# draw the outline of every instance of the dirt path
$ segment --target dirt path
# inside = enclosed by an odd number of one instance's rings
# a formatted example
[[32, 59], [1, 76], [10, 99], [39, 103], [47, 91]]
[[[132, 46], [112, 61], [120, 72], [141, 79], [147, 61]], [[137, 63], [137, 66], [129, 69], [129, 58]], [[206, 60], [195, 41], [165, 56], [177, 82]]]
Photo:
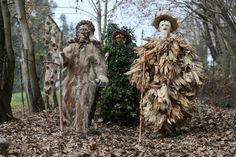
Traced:
[[161, 156], [165, 157], [188, 156], [199, 156], [236, 157], [236, 109], [224, 109], [213, 106], [205, 105], [200, 107], [201, 115], [197, 114], [188, 127], [182, 130], [180, 135], [175, 137], [159, 137], [146, 127], [143, 139], [141, 146], [137, 144], [137, 136], [138, 138], [137, 128], [132, 128], [122, 127], [115, 125], [106, 125], [98, 122], [94, 123], [97, 131], [91, 131], [87, 137], [81, 137], [71, 132], [66, 133], [64, 137], [60, 136], [58, 124], [58, 117], [55, 111], [50, 111], [41, 113], [16, 122], [0, 125], [0, 137], [6, 138], [10, 143], [9, 152], [9, 156], [43, 156], [47, 157], [52, 156], [78, 156], [87, 157], [91, 156], [120, 157], [122, 156], [127, 157]]

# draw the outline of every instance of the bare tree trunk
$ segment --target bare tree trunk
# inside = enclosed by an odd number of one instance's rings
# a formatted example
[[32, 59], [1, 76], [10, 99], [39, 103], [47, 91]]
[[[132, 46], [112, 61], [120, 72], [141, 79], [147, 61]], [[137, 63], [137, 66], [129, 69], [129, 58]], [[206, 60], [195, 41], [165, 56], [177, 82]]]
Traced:
[[20, 65], [20, 75], [21, 89], [21, 93], [22, 107], [22, 114], [24, 118], [26, 114], [25, 113], [25, 109], [24, 96], [24, 86], [22, 72], [22, 65]]
[[[26, 64], [28, 72], [25, 73], [28, 74], [28, 78], [29, 82], [28, 81], [29, 86], [26, 88], [26, 94], [30, 101], [29, 102], [29, 108], [30, 113], [41, 111], [44, 107], [43, 101], [38, 82], [38, 78], [36, 73], [35, 58], [33, 44], [28, 25], [27, 20], [25, 15], [25, 11], [24, 0], [16, 0], [15, 3], [16, 9], [18, 16], [18, 21], [19, 19], [21, 29], [24, 47], [24, 49], [26, 53], [24, 53], [24, 58], [25, 58], [24, 62], [26, 62]], [[26, 83], [26, 80], [23, 82]]]
[[233, 80], [236, 81], [236, 66], [235, 59], [236, 61], [236, 56], [235, 56], [231, 57], [232, 64], [231, 62], [232, 65], [231, 72], [231, 73], [233, 77]]
[[233, 33], [233, 36], [236, 36], [236, 29], [235, 25], [236, 23], [234, 21], [233, 22], [229, 16], [229, 11], [226, 5], [227, 2], [221, 0], [217, 0], [216, 3], [216, 4], [221, 10], [221, 14], [223, 18], [224, 18], [228, 25], [230, 30], [232, 30], [229, 32]]
[[211, 36], [209, 27], [208, 22], [204, 21], [203, 22], [204, 32], [203, 36], [205, 39], [207, 45], [210, 50], [213, 60], [216, 61], [218, 57], [218, 55], [214, 45], [213, 44], [212, 38]]
[[[96, 19], [97, 23], [98, 31], [99, 40], [103, 46], [104, 38], [104, 37], [106, 33], [107, 25], [107, 23], [108, 11], [109, 13], [108, 8], [109, 0], [88, 0], [89, 3], [91, 7], [95, 13], [97, 15], [90, 14], [89, 12], [89, 15]], [[116, 7], [117, 3], [115, 3], [112, 10], [113, 10], [113, 12]], [[104, 12], [102, 12], [102, 7], [104, 4]], [[104, 20], [103, 18], [104, 15]]]
[[[30, 104], [34, 103], [33, 102], [32, 97], [33, 99], [32, 93], [30, 89], [29, 80], [29, 75], [27, 63], [29, 63], [24, 59], [21, 63], [22, 74], [23, 84], [25, 90], [27, 103], [29, 108], [29, 111], [33, 110], [30, 108], [32, 108]], [[27, 56], [27, 53], [23, 50], [22, 49], [21, 56], [22, 58], [26, 58], [24, 57]]]
[[104, 3], [105, 6], [104, 11], [104, 21], [103, 26], [102, 39], [101, 43], [103, 43], [105, 34], [106, 34], [107, 25], [107, 21], [108, 9], [108, 0], [106, 0], [104, 1], [105, 5]]
[[98, 32], [99, 36], [99, 40], [102, 44], [102, 30], [101, 25], [102, 27], [102, 21], [101, 8], [101, 4], [100, 0], [98, 0], [97, 3], [97, 20]]
[[[7, 4], [7, 0], [2, 0], [0, 5], [1, 9], [0, 18], [2, 28], [4, 28], [4, 31], [1, 30], [1, 37], [4, 37], [5, 41], [6, 42], [2, 41], [1, 44], [1, 52], [6, 52], [6, 60], [2, 62], [1, 67], [4, 72], [4, 77], [2, 77], [3, 81], [3, 85], [0, 90], [0, 123], [9, 120], [13, 119], [13, 116], [10, 104], [12, 96], [13, 82], [14, 78], [14, 74], [15, 62], [14, 53], [12, 47], [11, 32], [10, 17], [10, 13]], [[8, 66], [3, 66], [3, 64], [5, 64]], [[1, 53], [1, 57], [4, 56]]]
[[224, 74], [225, 76], [229, 76], [231, 71], [231, 62], [232, 56], [228, 51], [226, 52], [225, 53], [223, 62], [223, 66]]
[[[197, 49], [197, 53], [199, 56], [203, 64], [204, 69], [207, 69], [208, 65], [207, 56], [207, 44], [206, 46], [205, 41], [203, 37], [202, 36], [203, 33], [201, 28], [202, 28], [202, 26], [200, 22], [192, 17], [188, 17], [191, 19], [190, 24], [187, 24], [192, 31], [193, 34], [193, 38], [191, 42], [192, 42], [193, 46]], [[192, 24], [191, 26], [189, 25]]]
[[3, 87], [4, 82], [3, 84], [4, 71], [3, 67], [4, 63], [4, 47], [5, 43], [4, 34], [4, 24], [3, 20], [1, 6], [1, 2], [0, 5], [0, 89], [4, 88]]

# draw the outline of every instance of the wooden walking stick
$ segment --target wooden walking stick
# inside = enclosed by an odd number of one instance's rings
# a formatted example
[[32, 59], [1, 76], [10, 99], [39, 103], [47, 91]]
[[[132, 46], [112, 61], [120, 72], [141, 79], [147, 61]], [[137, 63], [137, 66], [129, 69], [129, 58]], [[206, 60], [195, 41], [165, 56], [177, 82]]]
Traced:
[[60, 126], [61, 136], [63, 133], [64, 128], [63, 124], [63, 120], [62, 105], [62, 84], [61, 86], [62, 80], [61, 82], [62, 78], [62, 74], [61, 70], [62, 72], [61, 68], [62, 70], [62, 66], [61, 64], [59, 71], [60, 69], [59, 74], [59, 82], [60, 80], [59, 84], [60, 88], [60, 93], [59, 100], [60, 100], [59, 104], [59, 108], [60, 122]]
[[145, 51], [143, 55], [144, 61], [142, 65], [142, 74], [141, 87], [140, 102], [140, 118], [139, 133], [139, 144], [141, 143], [142, 137], [142, 121], [143, 109], [143, 105], [142, 107], [143, 103], [143, 99], [144, 91], [145, 79], [144, 81], [145, 77], [145, 71], [146, 65], [145, 61], [146, 63], [146, 58], [145, 58], [146, 56]]

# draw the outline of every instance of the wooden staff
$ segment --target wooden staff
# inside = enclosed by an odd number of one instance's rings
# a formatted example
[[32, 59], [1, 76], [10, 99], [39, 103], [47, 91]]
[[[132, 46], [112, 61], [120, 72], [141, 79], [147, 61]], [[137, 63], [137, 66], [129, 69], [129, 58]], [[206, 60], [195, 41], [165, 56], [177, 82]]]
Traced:
[[59, 110], [60, 122], [60, 126], [61, 136], [63, 133], [64, 128], [63, 124], [63, 120], [62, 105], [62, 85], [61, 84], [62, 80], [61, 82], [62, 78], [62, 74], [61, 70], [62, 72], [61, 68], [62, 70], [62, 66], [61, 64], [59, 71], [59, 81], [60, 91], [59, 95], [60, 93], [59, 100], [60, 98], [59, 106]]
[[143, 59], [144, 57], [144, 61], [142, 65], [142, 74], [141, 87], [140, 102], [140, 118], [139, 133], [139, 144], [141, 143], [142, 135], [142, 121], [143, 109], [142, 104], [143, 106], [143, 97], [144, 93], [145, 77], [145, 70], [146, 64], [145, 66], [146, 59], [146, 55], [144, 51]]

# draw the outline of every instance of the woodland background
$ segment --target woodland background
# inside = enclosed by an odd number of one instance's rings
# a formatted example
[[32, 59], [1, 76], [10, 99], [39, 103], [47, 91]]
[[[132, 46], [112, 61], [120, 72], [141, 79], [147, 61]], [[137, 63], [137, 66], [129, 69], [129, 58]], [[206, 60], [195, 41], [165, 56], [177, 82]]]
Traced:
[[[205, 129], [210, 132], [212, 131], [213, 140], [217, 141], [215, 137], [225, 138], [225, 142], [218, 145], [220, 151], [226, 143], [226, 149], [231, 148], [231, 150], [228, 155], [235, 155], [235, 147], [230, 146], [235, 146], [235, 127], [236, 81], [236, 0], [171, 0], [160, 2], [153, 0], [88, 0], [89, 4], [93, 11], [88, 13], [96, 26], [98, 33], [98, 40], [104, 43], [104, 37], [109, 22], [115, 22], [117, 18], [127, 18], [126, 23], [132, 23], [128, 19], [136, 17], [135, 25], [130, 26], [134, 29], [153, 18], [155, 13], [159, 10], [166, 9], [170, 9], [175, 15], [180, 17], [180, 27], [178, 31], [194, 46], [203, 63], [208, 79], [199, 94], [198, 99], [199, 106], [204, 106], [202, 112], [201, 123], [194, 125], [204, 128], [203, 124], [209, 124]], [[33, 113], [39, 112], [39, 117], [34, 118], [52, 118], [52, 114], [44, 114], [52, 111], [43, 110], [51, 107], [45, 104], [45, 98], [42, 92], [44, 73], [43, 55], [45, 54], [45, 50], [43, 38], [44, 30], [44, 22], [47, 15], [53, 13], [55, 8], [60, 7], [55, 2], [47, 0], [1, 0], [0, 7], [0, 123], [3, 123], [0, 130], [0, 136], [7, 137], [11, 135], [5, 132], [10, 129], [8, 125], [12, 125], [11, 131], [28, 122], [33, 123], [31, 120]], [[74, 30], [73, 25], [67, 23], [65, 13], [60, 16], [61, 29], [65, 37], [65, 42], [74, 35]], [[28, 117], [28, 120], [17, 123], [11, 124], [3, 122], [14, 120], [20, 111], [20, 118]], [[86, 1], [82, 0], [74, 0], [78, 5], [70, 8], [86, 13], [86, 9], [78, 6]], [[21, 106], [14, 104], [14, 94], [20, 97], [21, 93], [26, 96], [20, 102]], [[223, 126], [215, 131], [220, 130], [221, 135], [214, 134], [213, 128], [218, 125]], [[103, 129], [108, 129], [106, 134], [112, 134], [112, 127], [102, 125]], [[27, 149], [20, 148], [19, 154], [23, 154], [27, 156]], [[143, 148], [135, 148], [138, 154], [143, 154]], [[141, 34], [136, 36], [143, 38], [146, 30]], [[89, 144], [90, 151], [93, 150], [91, 140]], [[49, 148], [45, 148], [49, 153], [54, 152]], [[28, 136], [24, 135], [23, 139], [27, 141]], [[194, 131], [186, 135], [192, 136]], [[16, 149], [12, 147], [12, 155]], [[209, 63], [209, 56], [213, 58]], [[221, 137], [222, 133], [228, 137]], [[213, 153], [206, 150], [206, 154]], [[38, 128], [32, 124], [30, 127]], [[59, 136], [57, 140], [63, 140]], [[52, 125], [49, 119], [48, 124]], [[94, 146], [94, 151], [98, 148]], [[209, 107], [209, 111], [205, 110]], [[111, 138], [117, 139], [115, 136]], [[16, 141], [15, 145], [19, 145]], [[128, 137], [133, 135], [126, 135]]]

